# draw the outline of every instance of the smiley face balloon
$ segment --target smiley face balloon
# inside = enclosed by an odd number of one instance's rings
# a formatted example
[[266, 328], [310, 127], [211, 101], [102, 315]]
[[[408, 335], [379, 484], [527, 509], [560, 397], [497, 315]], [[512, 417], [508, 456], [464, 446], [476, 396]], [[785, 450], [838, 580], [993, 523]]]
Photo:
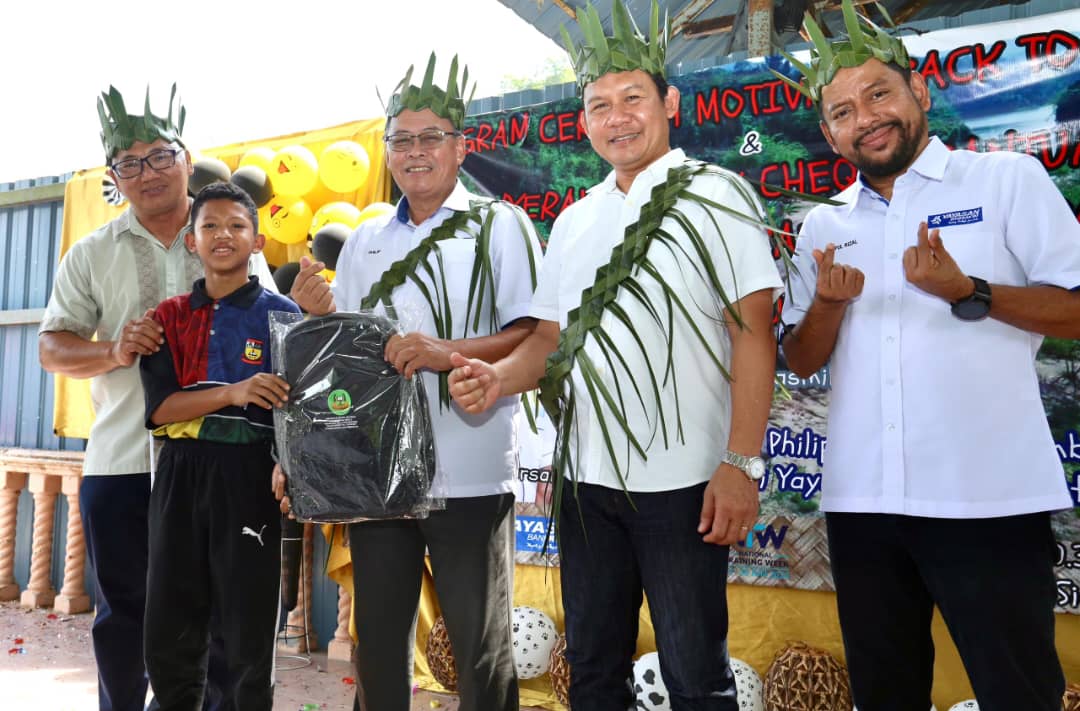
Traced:
[[370, 160], [363, 147], [352, 141], [338, 141], [327, 146], [321, 153], [319, 159], [319, 180], [334, 192], [345, 193], [357, 190], [366, 180], [370, 170]]
[[297, 198], [282, 198], [275, 195], [264, 209], [267, 217], [266, 224], [259, 223], [266, 235], [279, 242], [286, 244], [295, 244], [305, 240], [308, 234], [312, 219], [312, 213], [310, 208], [304, 200]]
[[298, 145], [292, 145], [281, 149], [275, 155], [268, 173], [276, 194], [298, 197], [308, 193], [315, 185], [318, 175], [318, 164], [316, 158], [309, 149]]

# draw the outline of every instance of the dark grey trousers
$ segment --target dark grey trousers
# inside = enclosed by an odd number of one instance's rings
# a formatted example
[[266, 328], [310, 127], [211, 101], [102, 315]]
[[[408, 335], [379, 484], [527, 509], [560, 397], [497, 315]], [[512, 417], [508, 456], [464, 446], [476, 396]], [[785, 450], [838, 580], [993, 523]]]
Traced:
[[511, 615], [513, 590], [514, 498], [512, 494], [446, 500], [446, 510], [432, 512], [427, 519], [366, 522], [351, 524], [349, 533], [353, 567], [355, 625], [359, 636], [356, 653], [358, 705], [354, 707], [366, 711], [406, 711], [410, 709], [415, 635], [425, 551], [430, 553], [435, 587], [455, 657], [462, 711], [518, 711], [519, 703], [511, 640]]

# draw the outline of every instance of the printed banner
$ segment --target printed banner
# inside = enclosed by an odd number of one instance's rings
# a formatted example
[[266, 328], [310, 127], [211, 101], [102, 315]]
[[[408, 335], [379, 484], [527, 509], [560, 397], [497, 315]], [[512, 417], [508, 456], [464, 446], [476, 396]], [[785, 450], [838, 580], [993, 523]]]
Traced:
[[[1024, 20], [935, 32], [904, 38], [910, 53], [931, 88], [930, 130], [953, 149], [1024, 151], [1040, 159], [1076, 214], [1080, 209], [1080, 11], [1073, 10]], [[785, 59], [771, 57], [737, 62], [670, 78], [682, 93], [681, 111], [673, 121], [672, 143], [691, 155], [739, 172], [756, 186], [774, 218], [786, 229], [796, 233], [810, 206], [783, 199], [772, 186], [823, 196], [833, 195], [853, 182], [857, 169], [830, 150], [819, 130], [817, 114], [805, 98], [778, 80], [769, 69], [790, 72]], [[827, 369], [804, 381], [779, 365], [778, 379], [791, 393], [791, 399], [776, 398], [763, 450], [770, 463], [762, 486], [762, 517], [742, 544], [731, 547], [731, 581], [832, 590], [823, 517], [819, 511], [829, 392]], [[515, 202], [528, 213], [545, 239], [556, 216], [606, 175], [609, 169], [593, 152], [579, 120], [580, 101], [567, 99], [523, 109], [471, 117], [465, 132], [469, 153], [463, 168], [470, 188]], [[1080, 342], [1048, 338], [1037, 356], [1040, 386], [1066, 481], [1076, 504], [1080, 497]], [[535, 491], [544, 489], [545, 472], [535, 459], [521, 468], [518, 527], [519, 563], [556, 564], [555, 556], [541, 556], [535, 546], [548, 525]], [[1058, 542], [1058, 610], [1080, 614], [1080, 506], [1054, 515], [1053, 523]], [[943, 224], [981, 219], [980, 215], [950, 214], [938, 215]]]

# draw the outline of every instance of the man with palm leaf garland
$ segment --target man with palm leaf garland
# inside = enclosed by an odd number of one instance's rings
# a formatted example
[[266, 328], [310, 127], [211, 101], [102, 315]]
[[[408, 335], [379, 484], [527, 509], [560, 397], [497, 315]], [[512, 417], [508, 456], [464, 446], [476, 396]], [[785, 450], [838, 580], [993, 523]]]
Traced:
[[415, 309], [423, 319], [417, 331], [389, 339], [385, 359], [407, 377], [424, 377], [436, 444], [437, 477], [448, 492], [445, 511], [432, 511], [427, 519], [365, 522], [350, 525], [360, 706], [371, 711], [406, 711], [410, 706], [413, 644], [425, 548], [430, 552], [434, 581], [456, 662], [463, 711], [518, 711], [518, 698], [511, 639], [514, 508], [513, 479], [516, 472], [515, 398], [503, 398], [485, 415], [468, 415], [450, 402], [444, 386], [452, 351], [494, 360], [509, 352], [533, 330], [528, 311], [541, 251], [530, 221], [518, 207], [470, 194], [456, 176], [466, 154], [462, 131], [467, 100], [463, 99], [468, 71], [459, 85], [455, 57], [445, 91], [431, 82], [436, 59], [432, 55], [420, 86], [410, 84], [411, 68], [389, 101], [386, 135], [387, 164], [403, 196], [394, 214], [365, 222], [343, 246], [332, 288], [317, 274], [323, 265], [304, 262], [291, 292], [296, 302], [313, 315], [393, 305], [401, 314]]
[[745, 539], [758, 514], [758, 482], [765, 469], [759, 455], [773, 389], [775, 342], [770, 323], [780, 280], [762, 224], [761, 208], [748, 185], [732, 173], [690, 159], [669, 144], [669, 121], [679, 109], [679, 93], [663, 79], [667, 33], [654, 2], [649, 42], [641, 36], [622, 3], [613, 4], [613, 37], [606, 37], [594, 7], [578, 11], [584, 42], [578, 49], [566, 38], [584, 102], [583, 126], [595, 151], [614, 168], [607, 178], [556, 219], [530, 313], [539, 320], [535, 331], [509, 356], [493, 364], [455, 354], [450, 393], [469, 412], [481, 412], [503, 395], [541, 386], [541, 397], [559, 432], [555, 455], [557, 521], [572, 708], [625, 710], [633, 701], [628, 687], [643, 591], [648, 596], [663, 674], [673, 709], [737, 709], [735, 681], [728, 665], [726, 587], [729, 544]]
[[791, 369], [806, 378], [829, 362], [832, 382], [822, 496], [840, 622], [855, 703], [863, 711], [923, 709], [930, 707], [934, 660], [931, 619], [935, 605], [949, 628], [983, 711], [1060, 709], [1064, 682], [1054, 643], [1055, 549], [1049, 511], [1072, 506], [1040, 396], [1034, 357], [1044, 336], [1080, 337], [1080, 228], [1067, 204], [1037, 159], [1012, 152], [977, 153], [948, 147], [928, 131], [931, 94], [923, 77], [913, 70], [903, 42], [857, 14], [850, 0], [843, 0], [847, 37], [830, 42], [809, 15], [804, 26], [813, 40], [809, 63], [791, 62], [806, 78], [795, 86], [818, 106], [821, 130], [834, 151], [859, 167], [858, 179], [835, 199], [841, 204], [817, 207], [806, 216], [797, 244], [785, 318], [784, 351]]

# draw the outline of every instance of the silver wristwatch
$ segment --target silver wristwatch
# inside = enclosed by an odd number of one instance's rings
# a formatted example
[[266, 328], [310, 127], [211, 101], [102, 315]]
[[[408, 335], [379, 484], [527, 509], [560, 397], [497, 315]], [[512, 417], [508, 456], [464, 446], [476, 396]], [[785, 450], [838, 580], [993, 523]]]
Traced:
[[735, 453], [727, 449], [724, 456], [723, 462], [741, 470], [753, 481], [760, 481], [764, 476], [766, 469], [764, 460], [759, 456], [748, 456]]

